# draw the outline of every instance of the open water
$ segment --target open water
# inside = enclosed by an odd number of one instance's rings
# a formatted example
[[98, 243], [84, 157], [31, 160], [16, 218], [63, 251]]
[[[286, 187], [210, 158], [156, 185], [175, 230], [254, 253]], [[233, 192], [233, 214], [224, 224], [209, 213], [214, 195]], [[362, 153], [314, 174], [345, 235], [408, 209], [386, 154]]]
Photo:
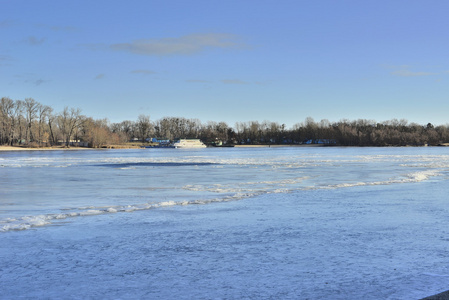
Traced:
[[449, 289], [449, 177], [449, 148], [395, 148], [281, 147], [277, 148], [211, 148], [194, 150], [170, 149], [0, 152], [0, 299], [323, 299], [417, 299]]

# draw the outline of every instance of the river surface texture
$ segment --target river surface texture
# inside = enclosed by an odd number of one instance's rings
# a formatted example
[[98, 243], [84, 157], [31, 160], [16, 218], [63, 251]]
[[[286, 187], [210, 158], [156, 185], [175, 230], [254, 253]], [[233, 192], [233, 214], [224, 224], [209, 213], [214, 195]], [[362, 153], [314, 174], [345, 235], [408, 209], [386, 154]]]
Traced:
[[449, 289], [449, 149], [442, 147], [398, 148], [281, 147], [277, 148], [211, 148], [195, 150], [158, 149], [0, 152], [0, 299], [418, 299]]

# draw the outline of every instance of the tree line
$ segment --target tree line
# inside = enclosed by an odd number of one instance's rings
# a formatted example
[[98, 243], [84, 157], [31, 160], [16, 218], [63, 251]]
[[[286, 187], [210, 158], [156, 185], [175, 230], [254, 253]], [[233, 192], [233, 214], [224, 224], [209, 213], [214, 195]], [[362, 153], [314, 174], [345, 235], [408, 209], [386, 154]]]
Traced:
[[376, 146], [437, 145], [449, 142], [449, 125], [443, 125], [435, 126], [430, 123], [423, 125], [395, 119], [379, 123], [373, 120], [360, 119], [355, 121], [345, 120], [334, 122], [323, 120], [316, 122], [309, 117], [303, 122], [298, 123], [289, 128], [277, 122], [262, 121], [237, 122], [233, 128], [224, 122], [209, 121], [204, 123], [197, 119], [189, 119], [181, 117], [165, 117], [153, 122], [148, 115], [139, 115], [136, 121], [125, 120], [119, 123], [111, 123], [106, 119], [95, 119], [82, 115], [80, 109], [66, 107], [60, 112], [55, 112], [53, 108], [42, 104], [31, 98], [23, 100], [13, 100], [7, 97], [2, 97], [0, 103], [0, 145], [23, 145], [31, 147], [39, 147], [61, 145], [82, 145], [94, 148], [124, 144], [131, 141], [145, 142], [152, 137], [172, 141], [179, 138], [197, 138], [208, 144], [213, 144], [219, 142], [230, 144], [312, 144], [316, 143], [347, 146]]

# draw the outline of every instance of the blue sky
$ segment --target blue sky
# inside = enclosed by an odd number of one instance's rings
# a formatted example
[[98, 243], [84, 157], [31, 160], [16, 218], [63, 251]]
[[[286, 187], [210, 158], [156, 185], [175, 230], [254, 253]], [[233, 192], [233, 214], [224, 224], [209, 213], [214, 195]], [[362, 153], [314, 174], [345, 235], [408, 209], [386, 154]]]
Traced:
[[314, 120], [369, 119], [383, 121], [395, 118], [423, 124], [449, 124], [449, 34], [448, 1], [444, 0], [391, 0], [259, 1], [172, 0], [86, 1], [46, 1], [0, 0], [0, 96], [21, 99], [30, 97], [59, 111], [66, 106], [80, 108], [85, 115], [97, 118], [107, 118], [112, 122], [137, 119], [139, 114], [149, 115], [153, 121], [165, 116], [197, 118], [203, 121], [225, 121], [232, 127], [237, 121], [266, 120], [284, 123], [289, 127], [311, 116]]

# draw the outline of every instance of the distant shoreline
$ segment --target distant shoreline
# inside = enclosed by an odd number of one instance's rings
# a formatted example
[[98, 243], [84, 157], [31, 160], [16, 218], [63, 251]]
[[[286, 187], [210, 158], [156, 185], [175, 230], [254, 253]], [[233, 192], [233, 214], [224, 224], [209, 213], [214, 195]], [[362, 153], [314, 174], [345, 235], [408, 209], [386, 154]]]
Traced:
[[37, 147], [15, 146], [4, 145], [0, 145], [0, 152], [3, 151], [63, 151], [70, 150], [68, 151], [79, 150], [95, 150], [118, 149], [138, 149], [143, 148], [139, 145], [113, 145], [105, 147], [97, 148], [82, 147], [72, 146], [69, 147], [63, 146]]
[[93, 148], [77, 147], [68, 147], [70, 148], [64, 147], [44, 147], [40, 148], [32, 147], [9, 146], [0, 146], [0, 151], [43, 151], [62, 150], [88, 150]]
[[[12, 146], [2, 145], [0, 148], [0, 152], [5, 151], [63, 151], [70, 150], [68, 151], [81, 150], [94, 150], [117, 149], [146, 149], [141, 146], [133, 145], [114, 145], [106, 147], [98, 148], [77, 147], [73, 146], [69, 147], [62, 146], [44, 147], [32, 147]], [[345, 146], [322, 144], [299, 144], [267, 145], [255, 145], [247, 144], [245, 145], [235, 145], [234, 148], [269, 148], [302, 147], [308, 148], [309, 147], [362, 147], [366, 147], [364, 146]], [[428, 147], [426, 146], [380, 146], [381, 147]], [[439, 146], [449, 146], [449, 144], [440, 144]], [[380, 147], [378, 146], [366, 146], [367, 147]], [[215, 147], [209, 147], [212, 148], [217, 148]]]
[[[276, 145], [278, 144], [272, 145], [253, 145], [247, 144], [249, 145], [236, 145], [233, 147], [243, 148], [247, 148], [272, 147], [322, 147], [329, 146], [331, 145], [321, 144], [290, 144]], [[332, 146], [334, 146], [333, 144]]]
[[[141, 149], [141, 146], [113, 146], [105, 148], [98, 148], [76, 147], [64, 147], [60, 146], [56, 147], [30, 147], [12, 146], [8, 146], [2, 145], [4, 146], [0, 146], [0, 152], [3, 151], [55, 151], [60, 150], [58, 151], [75, 150], [94, 150], [117, 149]], [[322, 147], [326, 145], [314, 144], [312, 145], [235, 145], [236, 148], [267, 148], [271, 147], [275, 148], [284, 147]], [[210, 148], [215, 148], [214, 146]]]

